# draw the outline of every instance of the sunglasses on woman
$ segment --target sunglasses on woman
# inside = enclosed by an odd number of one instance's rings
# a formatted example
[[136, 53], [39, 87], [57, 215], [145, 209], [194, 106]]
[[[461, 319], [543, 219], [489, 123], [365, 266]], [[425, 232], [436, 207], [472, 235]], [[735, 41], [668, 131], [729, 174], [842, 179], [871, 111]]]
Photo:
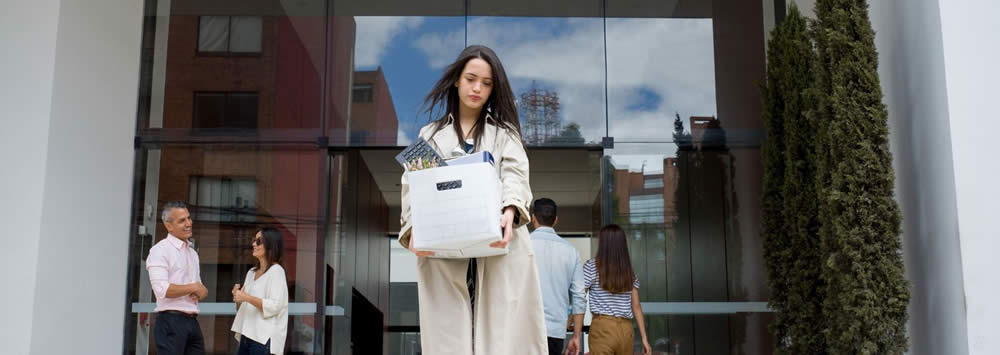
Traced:
[[253, 244], [256, 245], [262, 245], [263, 242], [262, 239], [263, 238], [257, 237], [255, 239], [254, 237]]

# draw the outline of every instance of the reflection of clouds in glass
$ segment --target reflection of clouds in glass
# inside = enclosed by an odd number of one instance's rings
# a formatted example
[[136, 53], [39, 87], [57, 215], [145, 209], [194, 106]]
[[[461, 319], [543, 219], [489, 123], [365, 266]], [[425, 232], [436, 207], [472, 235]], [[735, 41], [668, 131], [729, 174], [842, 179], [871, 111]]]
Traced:
[[[476, 17], [467, 21], [468, 44], [482, 44], [493, 48], [502, 59], [516, 96], [535, 86], [557, 92], [560, 98], [562, 126], [577, 122], [586, 142], [599, 142], [604, 135], [614, 136], [617, 141], [672, 141], [674, 113], [679, 113], [687, 130], [689, 116], [716, 116], [715, 74], [712, 19], [640, 18], [608, 18], [606, 25], [600, 18], [542, 18]], [[358, 67], [364, 66], [363, 55], [378, 57], [394, 34], [420, 25], [419, 19], [395, 18], [359, 18]], [[455, 43], [464, 43], [465, 29], [425, 33], [411, 44], [426, 57], [432, 69], [439, 69], [451, 62], [460, 49]], [[368, 32], [369, 25], [373, 28], [371, 36], [383, 39], [362, 43], [361, 33]], [[606, 132], [605, 111], [609, 115], [611, 132]], [[609, 90], [605, 99], [605, 76]], [[373, 66], [378, 58], [370, 60]]]
[[[609, 112], [611, 118], [611, 135], [618, 140], [641, 141], [668, 141], [672, 139], [674, 113], [679, 112], [686, 127], [689, 116], [714, 116], [716, 111], [713, 34], [711, 19], [609, 19], [607, 21]], [[648, 90], [662, 100], [656, 105], [636, 105], [642, 90]]]
[[519, 18], [483, 17], [469, 20], [469, 43], [479, 43], [493, 48], [501, 58], [516, 95], [526, 91], [534, 84], [558, 93], [561, 104], [561, 119], [564, 126], [571, 122], [579, 124], [581, 133], [587, 142], [598, 142], [605, 134], [604, 61], [603, 20], [595, 18], [567, 19], [563, 18]]
[[561, 84], [603, 85], [604, 68], [603, 64], [603, 25], [601, 19], [577, 19], [579, 20], [537, 18], [519, 19], [515, 22], [501, 18], [480, 18], [469, 21], [469, 43], [482, 43], [494, 49], [501, 56], [509, 75], [517, 78], [532, 79]]
[[[560, 96], [562, 124], [579, 123], [585, 140], [597, 142], [607, 133], [620, 141], [670, 141], [672, 137], [674, 112], [680, 113], [686, 127], [689, 116], [711, 116], [716, 114], [713, 35], [711, 19], [613, 19], [607, 19], [607, 33], [602, 19], [586, 18], [534, 18], [480, 17], [468, 21], [468, 42], [483, 44], [494, 49], [502, 59], [517, 96], [535, 84], [557, 92]], [[447, 35], [435, 34], [425, 36], [417, 45], [434, 62], [446, 61], [434, 58], [442, 52], [435, 49], [436, 43], [448, 43], [447, 39], [460, 37], [463, 33], [459, 31]], [[611, 132], [605, 132], [605, 103], [611, 119]], [[607, 74], [608, 98], [604, 97], [605, 68]], [[605, 34], [607, 46], [607, 69], [605, 65]]]
[[[612, 166], [616, 169], [626, 169], [633, 172], [637, 172], [643, 170], [648, 174], [662, 173], [663, 169], [664, 159], [676, 157], [677, 145], [673, 143], [639, 144], [627, 144], [616, 144], [614, 149], [606, 151], [606, 155], [610, 157]], [[656, 152], [659, 154], [648, 154], [651, 152]]]
[[422, 17], [389, 17], [367, 16], [355, 16], [357, 38], [355, 43], [355, 67], [359, 69], [370, 69], [378, 66], [382, 61], [382, 57], [388, 48], [390, 43], [395, 36], [405, 31], [419, 27], [424, 22]]
[[407, 146], [412, 143], [412, 139], [407, 136], [407, 130], [404, 129], [402, 124], [398, 127], [397, 134], [397, 139], [396, 146]]
[[660, 106], [663, 101], [663, 97], [658, 93], [649, 88], [643, 87], [638, 88], [632, 88], [628, 89], [629, 94], [626, 95], [627, 100], [625, 103], [627, 111], [647, 111], [654, 110]]
[[453, 62], [464, 47], [455, 47], [456, 43], [460, 44], [465, 42], [464, 31], [447, 33], [426, 33], [416, 40], [413, 45], [427, 56], [431, 69], [440, 69]]

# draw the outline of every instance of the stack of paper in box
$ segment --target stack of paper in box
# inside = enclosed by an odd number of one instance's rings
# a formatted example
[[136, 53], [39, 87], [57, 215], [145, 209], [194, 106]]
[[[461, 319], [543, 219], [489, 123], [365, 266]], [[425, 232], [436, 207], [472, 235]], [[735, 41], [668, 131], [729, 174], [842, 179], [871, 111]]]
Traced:
[[446, 161], [446, 166], [408, 172], [413, 245], [418, 250], [434, 251], [437, 258], [467, 258], [508, 254], [508, 248], [491, 248], [489, 244], [502, 240], [503, 236], [500, 225], [502, 185], [497, 175], [492, 156], [489, 152], [482, 152]]

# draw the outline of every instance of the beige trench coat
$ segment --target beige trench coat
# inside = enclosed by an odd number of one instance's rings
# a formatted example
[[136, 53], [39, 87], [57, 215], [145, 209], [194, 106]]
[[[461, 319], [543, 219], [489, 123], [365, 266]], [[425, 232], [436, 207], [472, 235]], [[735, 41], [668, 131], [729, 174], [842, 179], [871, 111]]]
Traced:
[[[547, 343], [541, 292], [527, 224], [530, 220], [529, 205], [532, 201], [529, 179], [529, 163], [523, 146], [513, 132], [487, 124], [478, 151], [489, 151], [494, 156], [496, 168], [503, 186], [502, 197], [503, 206], [514, 206], [518, 214], [511, 239], [509, 255], [477, 258], [477, 281], [475, 310], [469, 309], [470, 299], [466, 283], [468, 259], [440, 259], [420, 257], [417, 262], [421, 342], [423, 354], [474, 354], [478, 355], [547, 354]], [[419, 134], [446, 159], [463, 153], [451, 122], [435, 133], [433, 123], [422, 128]], [[408, 248], [411, 230], [407, 175], [401, 177], [401, 227], [399, 243]], [[498, 225], [502, 213], [498, 210]]]

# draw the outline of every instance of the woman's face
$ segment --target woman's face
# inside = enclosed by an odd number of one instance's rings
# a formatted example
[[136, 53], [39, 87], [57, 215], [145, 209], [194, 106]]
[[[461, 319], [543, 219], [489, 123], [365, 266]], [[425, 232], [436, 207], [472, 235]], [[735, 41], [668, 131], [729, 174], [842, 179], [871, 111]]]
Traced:
[[255, 257], [262, 257], [266, 256], [266, 250], [264, 246], [262, 234], [261, 232], [258, 232], [255, 237], [252, 243], [252, 250], [253, 248], [252, 255]]
[[455, 85], [458, 89], [459, 97], [462, 105], [467, 109], [480, 110], [490, 96], [493, 86], [492, 70], [489, 64], [481, 58], [473, 58], [467, 62], [458, 81]]

